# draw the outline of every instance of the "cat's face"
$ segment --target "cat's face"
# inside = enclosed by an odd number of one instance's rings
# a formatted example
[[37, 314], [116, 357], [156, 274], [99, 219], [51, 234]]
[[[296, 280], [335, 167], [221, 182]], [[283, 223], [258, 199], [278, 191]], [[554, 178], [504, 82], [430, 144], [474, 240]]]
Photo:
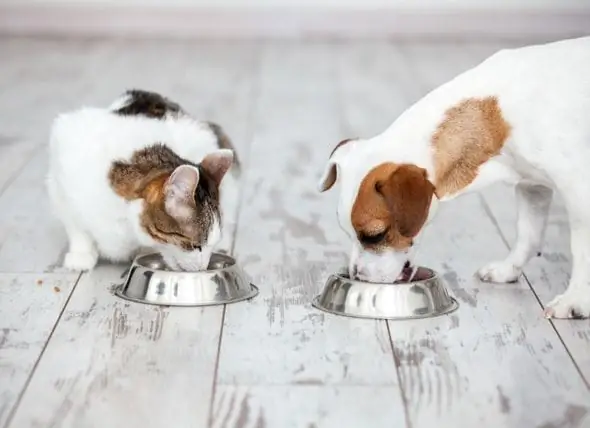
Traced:
[[213, 249], [221, 240], [221, 218], [219, 188], [222, 179], [233, 163], [233, 154], [232, 150], [219, 150], [206, 156], [198, 167], [187, 165], [178, 166], [169, 176], [162, 176], [151, 181], [143, 191], [145, 203], [140, 222], [142, 228], [154, 241], [154, 247], [160, 251], [165, 261], [171, 269], [191, 271], [202, 270], [207, 268]]

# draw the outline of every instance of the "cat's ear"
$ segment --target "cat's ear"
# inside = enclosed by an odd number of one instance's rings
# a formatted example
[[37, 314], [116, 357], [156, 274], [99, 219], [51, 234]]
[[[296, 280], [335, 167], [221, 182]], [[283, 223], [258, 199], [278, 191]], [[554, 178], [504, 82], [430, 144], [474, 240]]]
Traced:
[[201, 166], [213, 179], [216, 185], [218, 186], [225, 175], [232, 165], [234, 158], [234, 152], [229, 149], [220, 149], [205, 156], [201, 162]]
[[190, 217], [194, 206], [194, 193], [199, 181], [199, 171], [196, 167], [189, 165], [182, 165], [175, 169], [166, 182], [164, 195], [165, 199], [165, 208], [167, 213], [174, 218], [186, 218]]

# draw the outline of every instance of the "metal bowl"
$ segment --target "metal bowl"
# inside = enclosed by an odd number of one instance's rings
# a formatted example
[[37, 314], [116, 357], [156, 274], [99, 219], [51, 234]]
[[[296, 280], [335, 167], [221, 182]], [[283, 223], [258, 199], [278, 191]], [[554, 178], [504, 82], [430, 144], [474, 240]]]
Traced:
[[438, 316], [450, 313], [459, 308], [456, 300], [449, 296], [443, 281], [433, 270], [423, 267], [419, 267], [414, 281], [406, 283], [374, 283], [352, 280], [347, 275], [341, 274], [334, 274], [329, 277], [321, 294], [314, 299], [312, 303], [315, 308], [337, 315], [362, 318], [400, 320], [407, 319], [415, 319]]
[[159, 254], [148, 254], [137, 257], [131, 266], [125, 282], [114, 293], [121, 298], [140, 303], [171, 306], [204, 306], [234, 303], [255, 297], [258, 293], [258, 289], [250, 283], [245, 274], [239, 267], [233, 258], [224, 254], [214, 253], [209, 264], [208, 270], [196, 272], [173, 271], [168, 268]]

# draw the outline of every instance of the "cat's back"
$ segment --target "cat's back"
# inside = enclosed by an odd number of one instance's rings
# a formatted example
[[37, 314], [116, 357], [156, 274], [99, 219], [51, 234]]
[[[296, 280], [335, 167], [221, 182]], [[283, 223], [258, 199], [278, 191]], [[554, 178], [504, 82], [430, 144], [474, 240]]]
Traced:
[[78, 162], [88, 161], [97, 166], [103, 162], [111, 162], [116, 159], [127, 158], [153, 141], [160, 140], [166, 137], [161, 123], [140, 118], [122, 117], [106, 109], [86, 107], [78, 110], [60, 114], [54, 121], [51, 129], [50, 148], [52, 155], [65, 162], [69, 158]]
[[153, 147], [155, 153], [161, 145], [165, 145], [178, 156], [192, 163], [198, 163], [209, 153], [217, 149], [217, 133], [211, 124], [193, 119], [175, 104], [155, 94], [138, 91], [132, 91], [106, 108], [86, 107], [61, 114], [53, 121], [50, 133], [50, 155], [47, 185], [52, 203], [58, 215], [73, 221], [91, 234], [101, 252], [118, 260], [138, 245], [138, 214], [142, 200], [130, 201], [116, 193], [111, 183], [110, 174], [117, 164], [137, 162], [137, 154], [144, 153]]
[[188, 117], [157, 119], [141, 116], [120, 115], [110, 109], [92, 108], [86, 107], [78, 110], [61, 114], [55, 120], [52, 127], [50, 141], [52, 157], [64, 166], [74, 163], [89, 163], [88, 167], [106, 168], [115, 160], [129, 160], [135, 152], [156, 144], [164, 144], [180, 156], [194, 163], [198, 163], [208, 153], [216, 149], [216, 137], [208, 125]]

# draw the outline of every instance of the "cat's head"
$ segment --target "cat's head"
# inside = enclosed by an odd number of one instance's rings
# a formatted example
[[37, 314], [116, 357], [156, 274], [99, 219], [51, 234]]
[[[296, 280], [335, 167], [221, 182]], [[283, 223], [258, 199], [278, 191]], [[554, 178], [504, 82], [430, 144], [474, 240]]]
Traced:
[[170, 268], [190, 271], [207, 269], [213, 248], [221, 241], [221, 215], [219, 186], [224, 176], [233, 163], [233, 154], [231, 150], [222, 149], [209, 154], [196, 166], [187, 164], [176, 167], [171, 174], [166, 174], [150, 181], [142, 192], [145, 203], [140, 222], [141, 227], [154, 241], [153, 247], [157, 248]]

